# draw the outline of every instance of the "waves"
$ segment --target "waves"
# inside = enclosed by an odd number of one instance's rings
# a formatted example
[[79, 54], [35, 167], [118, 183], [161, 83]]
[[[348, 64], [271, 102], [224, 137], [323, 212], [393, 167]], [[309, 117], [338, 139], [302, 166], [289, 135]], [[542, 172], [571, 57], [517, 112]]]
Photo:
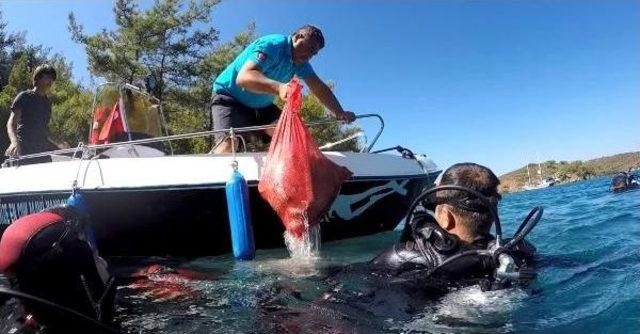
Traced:
[[516, 316], [519, 320], [514, 323], [514, 331], [549, 333], [617, 333], [638, 331], [640, 305], [640, 191], [615, 194], [608, 192], [608, 179], [597, 179], [533, 193], [524, 193], [519, 196], [507, 196], [502, 204], [507, 214], [513, 214], [512, 208], [545, 203], [545, 216], [531, 236], [541, 255], [539, 263], [541, 268], [536, 284], [539, 293], [523, 303], [521, 308], [516, 311]]

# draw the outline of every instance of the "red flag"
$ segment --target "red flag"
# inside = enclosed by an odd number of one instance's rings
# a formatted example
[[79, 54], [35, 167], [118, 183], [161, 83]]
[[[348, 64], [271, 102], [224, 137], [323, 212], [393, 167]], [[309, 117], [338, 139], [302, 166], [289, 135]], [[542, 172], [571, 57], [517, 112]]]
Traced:
[[105, 122], [101, 130], [98, 140], [99, 141], [106, 144], [111, 142], [116, 134], [124, 132], [124, 126], [122, 121], [122, 117], [119, 106], [119, 103], [116, 103], [109, 117]]
[[89, 145], [95, 145], [100, 143], [99, 138], [101, 126], [105, 124], [105, 118], [107, 117], [108, 111], [107, 107], [103, 106], [98, 106], [95, 110], [93, 116], [93, 120], [91, 126], [91, 131], [89, 141]]

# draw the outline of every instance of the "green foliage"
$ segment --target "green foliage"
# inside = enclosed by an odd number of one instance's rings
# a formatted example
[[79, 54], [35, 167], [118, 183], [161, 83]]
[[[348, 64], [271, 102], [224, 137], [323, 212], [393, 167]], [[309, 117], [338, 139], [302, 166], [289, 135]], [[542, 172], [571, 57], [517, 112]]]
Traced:
[[581, 161], [575, 161], [570, 163], [558, 166], [554, 166], [554, 177], [561, 181], [568, 181], [577, 179], [582, 180], [589, 178], [595, 174], [593, 169], [585, 163]]
[[48, 94], [53, 106], [51, 121], [49, 125], [50, 136], [53, 141], [64, 146], [74, 145], [80, 141], [86, 141], [90, 116], [91, 95], [88, 91], [72, 81], [70, 64], [60, 55], [49, 56], [47, 49], [42, 46], [25, 44], [22, 33], [9, 33], [5, 31], [6, 24], [0, 18], [0, 58], [4, 59], [2, 70], [6, 74], [4, 80], [0, 80], [1, 87], [0, 92], [0, 153], [1, 157], [9, 143], [6, 131], [6, 124], [10, 114], [10, 106], [17, 93], [32, 88], [32, 73], [35, 67], [43, 63], [49, 63], [56, 68], [58, 76], [53, 88]]
[[26, 55], [21, 55], [18, 59], [13, 59], [7, 64], [12, 67], [9, 68], [7, 84], [0, 91], [0, 161], [4, 160], [4, 152], [9, 145], [10, 141], [6, 129], [6, 125], [11, 112], [10, 107], [14, 98], [18, 92], [30, 87], [31, 83], [29, 70], [27, 66], [28, 59]]
[[23, 54], [15, 61], [10, 72], [8, 80], [8, 85], [7, 89], [11, 89], [15, 90], [14, 94], [15, 93], [31, 88], [32, 88], [32, 77], [31, 72], [28, 65], [29, 60], [27, 55]]
[[[180, 0], [155, 1], [151, 8], [143, 11], [139, 10], [135, 1], [129, 0], [117, 0], [114, 7], [116, 29], [112, 31], [105, 30], [93, 35], [84, 34], [82, 25], [77, 22], [73, 13], [69, 14], [69, 28], [73, 40], [85, 46], [91, 73], [109, 80], [134, 84], [141, 81], [147, 75], [154, 74], [158, 80], [158, 88], [155, 95], [161, 100], [167, 89], [192, 85], [196, 81], [198, 65], [214, 48], [215, 43], [218, 39], [218, 31], [211, 27], [211, 10], [218, 0], [191, 1], [186, 5]], [[209, 27], [201, 30], [201, 26]]]
[[[192, 90], [170, 90], [167, 95], [167, 98], [163, 104], [164, 110], [171, 110], [167, 121], [170, 133], [177, 134], [204, 131], [208, 130], [209, 112], [196, 107], [188, 108], [194, 106]], [[172, 143], [175, 153], [204, 153], [208, 152], [211, 146], [211, 138], [198, 138], [186, 140], [182, 140]], [[207, 104], [200, 106], [204, 108]]]

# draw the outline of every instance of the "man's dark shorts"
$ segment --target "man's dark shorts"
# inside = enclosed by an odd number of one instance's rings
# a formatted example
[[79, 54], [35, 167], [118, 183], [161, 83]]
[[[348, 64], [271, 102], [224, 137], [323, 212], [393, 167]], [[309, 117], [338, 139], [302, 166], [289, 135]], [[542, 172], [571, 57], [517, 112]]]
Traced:
[[[229, 95], [214, 93], [211, 102], [212, 129], [217, 130], [253, 126], [266, 125], [274, 123], [279, 119], [281, 111], [277, 106], [273, 105], [261, 108], [251, 108], [242, 104]], [[219, 143], [229, 133], [215, 133], [215, 143]], [[260, 136], [261, 132], [253, 134]]]

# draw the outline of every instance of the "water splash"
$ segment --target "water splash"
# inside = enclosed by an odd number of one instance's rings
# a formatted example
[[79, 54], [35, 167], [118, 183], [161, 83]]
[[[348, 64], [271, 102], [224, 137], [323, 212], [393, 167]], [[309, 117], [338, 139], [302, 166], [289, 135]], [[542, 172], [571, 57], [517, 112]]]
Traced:
[[512, 312], [519, 308], [527, 296], [526, 292], [521, 289], [516, 288], [494, 291], [482, 291], [479, 286], [471, 286], [451, 292], [443, 297], [439, 302], [425, 310], [422, 316], [405, 325], [402, 329], [409, 332], [413, 331], [426, 330], [430, 332], [451, 331], [455, 328], [455, 332], [492, 333], [511, 332], [513, 328], [510, 316]]
[[302, 238], [298, 238], [285, 231], [284, 236], [285, 244], [292, 259], [297, 259], [306, 258], [306, 259], [319, 257], [320, 245], [321, 240], [320, 233], [320, 225], [318, 224], [311, 225], [305, 224], [305, 233], [303, 233]]

